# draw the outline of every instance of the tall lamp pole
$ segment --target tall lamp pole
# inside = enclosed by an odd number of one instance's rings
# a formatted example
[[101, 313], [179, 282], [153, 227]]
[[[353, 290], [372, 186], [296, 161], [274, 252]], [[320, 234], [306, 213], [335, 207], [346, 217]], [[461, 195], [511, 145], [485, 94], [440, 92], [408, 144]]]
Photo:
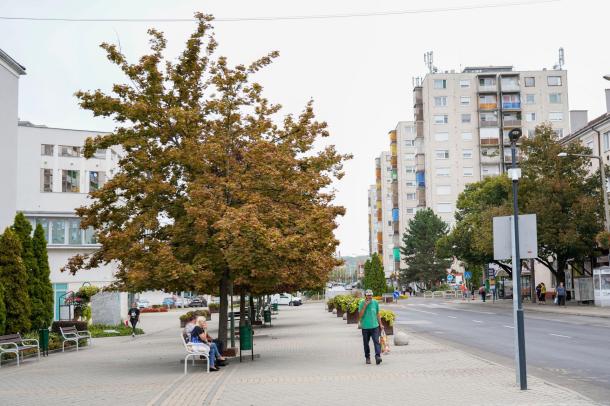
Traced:
[[518, 184], [521, 173], [516, 164], [516, 143], [523, 133], [520, 128], [511, 129], [508, 135], [511, 143], [511, 152], [512, 162], [509, 174], [512, 180], [513, 208], [513, 226], [512, 230], [513, 234], [512, 244], [513, 252], [513, 279], [514, 283], [513, 298], [513, 304], [515, 331], [515, 352], [517, 371], [517, 380], [522, 391], [527, 389], [526, 359], [525, 350], [524, 325], [524, 318], [521, 293], [521, 265], [519, 241], [519, 223], [518, 200]]

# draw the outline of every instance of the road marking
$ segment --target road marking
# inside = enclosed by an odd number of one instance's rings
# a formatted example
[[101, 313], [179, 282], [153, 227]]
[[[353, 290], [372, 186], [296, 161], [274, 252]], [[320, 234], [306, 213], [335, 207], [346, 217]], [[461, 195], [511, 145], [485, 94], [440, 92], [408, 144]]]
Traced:
[[474, 322], [479, 323], [483, 323], [483, 321], [477, 320], [471, 320]]
[[438, 315], [438, 313], [435, 313], [421, 310], [411, 309], [409, 310], [413, 311], [423, 313], [435, 315]]
[[446, 316], [453, 319], [457, 319], [457, 317], [455, 316]]
[[509, 328], [514, 329], [514, 326], [504, 325], [505, 328]]
[[553, 336], [565, 338], [572, 338], [569, 336], [556, 334], [550, 333], [551, 336]]

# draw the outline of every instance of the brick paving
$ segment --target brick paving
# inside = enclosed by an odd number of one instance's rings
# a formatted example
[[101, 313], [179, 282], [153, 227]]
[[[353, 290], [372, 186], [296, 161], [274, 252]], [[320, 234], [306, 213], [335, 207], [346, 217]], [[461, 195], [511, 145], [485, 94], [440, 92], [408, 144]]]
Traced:
[[586, 405], [594, 404], [583, 396], [532, 377], [528, 378], [530, 390], [523, 392], [516, 387], [514, 371], [449, 347], [413, 336], [408, 347], [393, 347], [380, 366], [363, 364], [360, 330], [324, 310], [322, 303], [310, 303], [296, 308], [281, 308], [278, 318], [273, 320], [273, 327], [255, 330], [255, 352], [262, 357], [242, 363], [234, 361], [220, 372], [206, 374], [203, 367], [189, 366], [189, 374], [185, 377], [179, 360], [183, 358], [178, 336], [177, 313], [148, 315], [143, 321], [147, 334], [134, 340], [126, 337], [95, 340], [93, 348], [67, 354], [54, 354], [40, 362], [28, 361], [20, 368], [9, 366], [0, 369], [0, 404], [23, 405], [45, 404], [52, 405], [68, 402], [85, 402], [89, 405], [176, 405], [183, 404], [206, 405], [348, 405], [365, 402], [369, 404], [393, 402], [397, 404], [437, 405], [444, 403], [462, 405]]

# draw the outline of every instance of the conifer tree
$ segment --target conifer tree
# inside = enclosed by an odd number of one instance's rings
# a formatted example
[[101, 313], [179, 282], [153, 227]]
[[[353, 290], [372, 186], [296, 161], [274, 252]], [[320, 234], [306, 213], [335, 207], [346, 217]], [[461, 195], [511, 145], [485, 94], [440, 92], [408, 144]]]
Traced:
[[363, 287], [365, 290], [371, 288], [371, 258], [367, 259], [364, 266], [364, 270]]
[[18, 236], [11, 228], [7, 228], [4, 233], [0, 238], [0, 278], [1, 282], [4, 287], [4, 302], [6, 309], [6, 314], [5, 333], [22, 333], [29, 332], [31, 328], [31, 306], [28, 293], [27, 276], [26, 268], [21, 257], [21, 243]]
[[36, 298], [40, 303], [40, 307], [36, 310], [37, 314], [32, 313], [32, 325], [36, 328], [44, 328], [49, 326], [53, 320], [53, 306], [54, 302], [53, 293], [53, 287], [50, 278], [50, 269], [48, 260], [47, 243], [44, 230], [41, 224], [37, 224], [32, 241], [33, 251], [37, 264], [37, 271], [36, 280], [37, 278], [36, 290], [31, 296]]
[[374, 295], [379, 296], [386, 292], [387, 285], [383, 265], [381, 259], [377, 253], [374, 253], [371, 260], [371, 269], [370, 286], [369, 288], [373, 291]]

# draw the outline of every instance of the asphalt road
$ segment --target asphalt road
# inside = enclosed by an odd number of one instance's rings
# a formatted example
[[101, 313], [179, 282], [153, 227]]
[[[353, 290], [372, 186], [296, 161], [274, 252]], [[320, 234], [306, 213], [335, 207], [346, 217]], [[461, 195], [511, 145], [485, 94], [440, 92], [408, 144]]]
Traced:
[[[592, 317], [530, 312], [525, 312], [526, 353], [528, 373], [576, 391], [604, 404], [610, 404], [610, 319]], [[512, 308], [503, 308], [465, 305], [430, 299], [414, 298], [393, 308], [397, 314], [397, 324], [404, 329], [413, 331], [436, 340], [444, 342], [496, 362], [512, 367], [514, 363], [514, 334]]]

